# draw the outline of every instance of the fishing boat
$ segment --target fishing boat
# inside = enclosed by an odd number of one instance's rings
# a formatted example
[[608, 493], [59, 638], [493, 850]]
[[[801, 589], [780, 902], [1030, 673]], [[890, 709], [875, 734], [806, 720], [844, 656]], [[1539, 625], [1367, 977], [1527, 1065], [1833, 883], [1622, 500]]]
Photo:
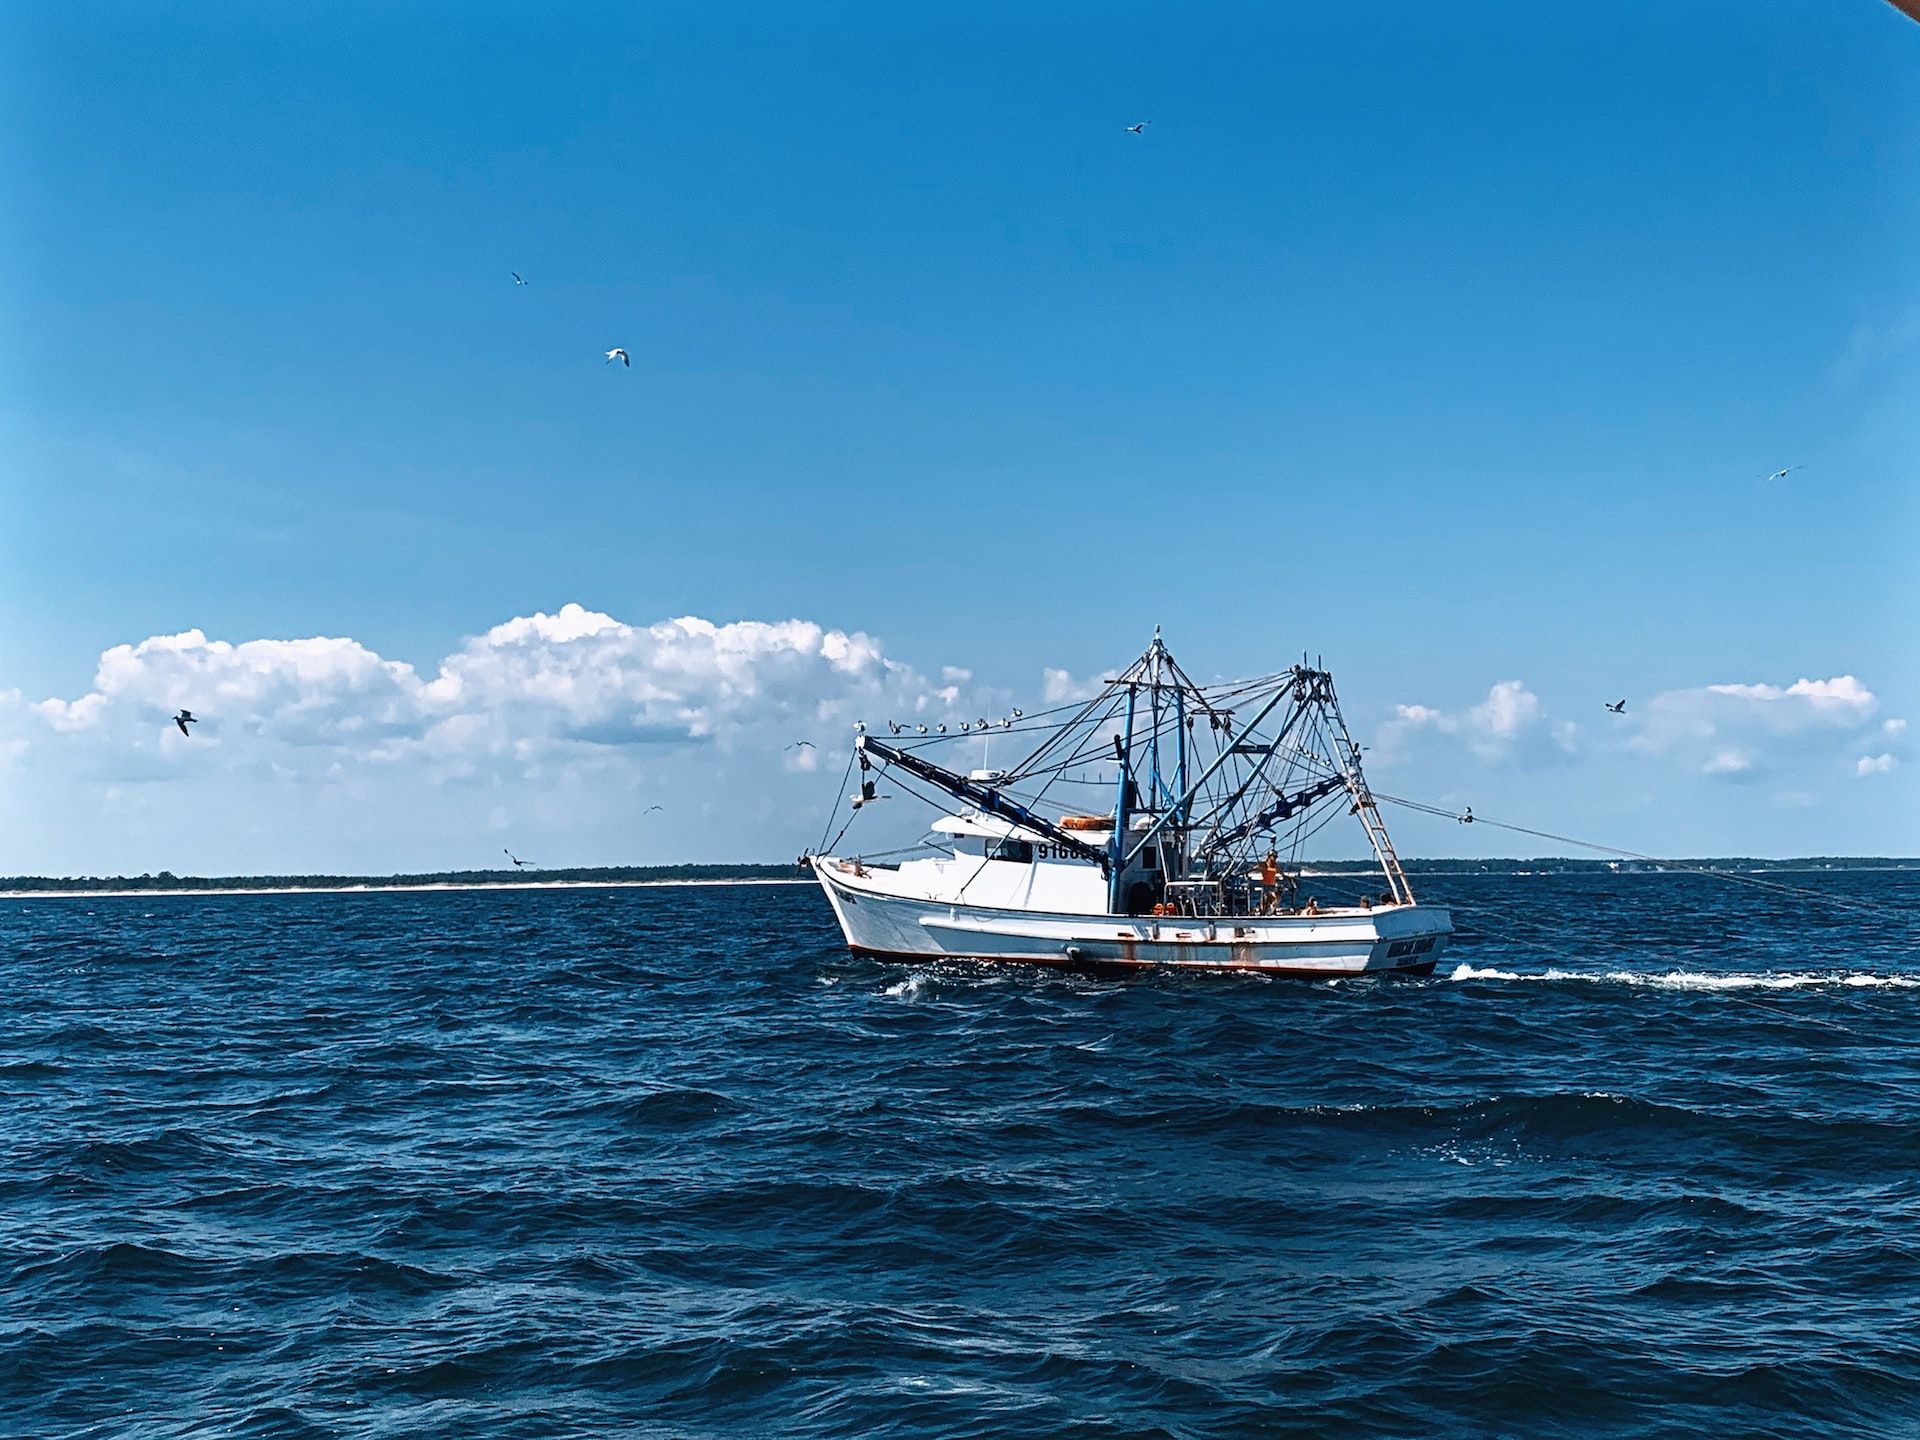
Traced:
[[[1325, 979], [1375, 972], [1430, 973], [1452, 931], [1448, 910], [1416, 900], [1361, 770], [1361, 752], [1344, 723], [1329, 672], [1304, 664], [1249, 680], [1200, 686], [1177, 665], [1157, 632], [1145, 653], [1086, 700], [1029, 715], [1019, 709], [997, 719], [857, 725], [847, 779], [859, 771], [847, 824], [820, 852], [801, 857], [822, 886], [852, 951], [887, 960], [969, 959], [1090, 968], [1125, 967], [1251, 971]], [[918, 799], [938, 812], [924, 838], [902, 852], [838, 853], [849, 828], [881, 800]], [[1307, 841], [1338, 820], [1358, 825], [1375, 865], [1362, 873], [1302, 875], [1301, 857]], [[996, 768], [990, 756], [1012, 750], [1018, 757]]]

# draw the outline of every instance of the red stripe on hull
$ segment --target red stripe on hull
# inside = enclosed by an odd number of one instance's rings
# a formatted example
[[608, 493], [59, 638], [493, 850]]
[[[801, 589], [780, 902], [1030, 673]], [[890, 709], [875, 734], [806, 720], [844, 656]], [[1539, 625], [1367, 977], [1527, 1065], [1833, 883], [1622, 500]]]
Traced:
[[1353, 978], [1360, 975], [1431, 976], [1436, 962], [1431, 960], [1404, 966], [1377, 967], [1351, 971], [1283, 967], [1250, 962], [1173, 963], [1164, 961], [1111, 959], [1075, 960], [1036, 955], [933, 955], [921, 953], [881, 951], [849, 945], [853, 957], [886, 963], [921, 964], [943, 960], [962, 960], [986, 963], [1031, 965], [1083, 973], [1132, 973], [1155, 970], [1163, 971], [1252, 972], [1288, 979], [1323, 980]]

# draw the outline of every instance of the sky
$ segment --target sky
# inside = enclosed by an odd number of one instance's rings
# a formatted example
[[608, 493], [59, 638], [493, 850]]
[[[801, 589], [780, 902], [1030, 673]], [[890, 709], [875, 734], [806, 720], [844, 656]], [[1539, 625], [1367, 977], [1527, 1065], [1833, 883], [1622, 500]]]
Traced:
[[[571, 5], [83, 6], [20, 0], [0, 26], [0, 873], [379, 872], [488, 865], [506, 846], [546, 866], [783, 859], [820, 840], [855, 721], [1001, 710], [1112, 673], [1160, 627], [1191, 674], [1224, 679], [1324, 656], [1380, 790], [1654, 855], [1920, 854], [1920, 186], [1920, 27], [1880, 0], [1511, 4]], [[1390, 810], [1403, 854], [1537, 854], [1564, 848]], [[187, 740], [167, 720], [183, 704], [203, 717]]]

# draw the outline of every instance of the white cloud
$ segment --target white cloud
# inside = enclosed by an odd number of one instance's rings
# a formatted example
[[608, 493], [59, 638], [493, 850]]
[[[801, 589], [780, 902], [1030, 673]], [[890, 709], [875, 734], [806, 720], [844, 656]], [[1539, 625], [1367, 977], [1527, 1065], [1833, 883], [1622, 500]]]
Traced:
[[1101, 687], [1102, 681], [1092, 678], [1076, 679], [1068, 670], [1049, 667], [1043, 669], [1042, 702], [1049, 705], [1062, 704], [1091, 698]]
[[[1624, 751], [1640, 759], [1664, 757], [1698, 775], [1724, 780], [1749, 780], [1798, 766], [1810, 775], [1853, 760], [1865, 743], [1877, 740], [1866, 753], [1880, 774], [1897, 762], [1906, 722], [1879, 719], [1880, 700], [1859, 677], [1843, 673], [1826, 678], [1710, 684], [1662, 692], [1589, 732], [1555, 716], [1541, 697], [1518, 679], [1495, 682], [1480, 702], [1457, 710], [1418, 703], [1399, 704], [1376, 735], [1377, 762], [1390, 765], [1403, 760], [1420, 736], [1449, 739], [1480, 760], [1535, 769]], [[1882, 767], [1874, 753], [1885, 747], [1891, 762]]]
[[1702, 774], [1727, 777], [1751, 775], [1755, 768], [1755, 757], [1751, 752], [1734, 747], [1715, 750], [1702, 766]]
[[1854, 676], [1845, 674], [1826, 679], [1800, 679], [1786, 686], [1765, 682], [1716, 684], [1664, 692], [1649, 700], [1627, 745], [1642, 754], [1704, 753], [1734, 745], [1768, 758], [1831, 746], [1835, 736], [1857, 734], [1871, 724], [1879, 702], [1871, 690]]
[[[370, 763], [388, 763], [418, 753], [443, 760], [491, 758], [525, 765], [578, 748], [697, 743], [780, 748], [798, 738], [836, 746], [850, 736], [853, 723], [960, 701], [959, 684], [933, 688], [913, 669], [887, 658], [876, 639], [800, 621], [717, 623], [691, 616], [637, 627], [570, 603], [556, 613], [517, 617], [467, 641], [425, 678], [406, 662], [388, 660], [350, 638], [214, 641], [197, 629], [114, 647], [101, 656], [92, 690], [72, 699], [53, 698], [32, 707], [48, 731], [75, 744], [88, 740], [179, 760], [225, 749], [300, 768], [287, 753], [311, 749]], [[203, 717], [192, 739], [178, 735], [167, 718], [183, 706]]]
[[1460, 739], [1485, 760], [1539, 764], [1562, 760], [1575, 750], [1578, 731], [1572, 722], [1554, 721], [1538, 696], [1519, 680], [1504, 680], [1492, 685], [1483, 701], [1459, 713], [1420, 704], [1397, 704], [1394, 718], [1383, 727], [1375, 739], [1385, 761], [1399, 756], [1415, 733], [1429, 731]]
[[1770, 684], [1718, 684], [1705, 687], [1709, 693], [1774, 705], [1782, 702], [1805, 701], [1815, 714], [1836, 714], [1859, 713], [1872, 709], [1876, 702], [1874, 695], [1851, 674], [1824, 680], [1801, 679], [1784, 688]]
[[1874, 756], [1861, 756], [1855, 764], [1855, 775], [1862, 778], [1878, 774], [1886, 774], [1896, 768], [1899, 762], [1893, 754], [1884, 752]]

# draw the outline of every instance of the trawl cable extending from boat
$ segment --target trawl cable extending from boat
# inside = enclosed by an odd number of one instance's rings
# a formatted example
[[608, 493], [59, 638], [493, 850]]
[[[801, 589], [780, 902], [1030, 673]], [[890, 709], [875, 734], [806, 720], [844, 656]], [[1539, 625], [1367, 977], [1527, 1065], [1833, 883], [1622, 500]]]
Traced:
[[[945, 812], [931, 827], [930, 855], [879, 863], [886, 857], [833, 854], [848, 825], [810, 863], [854, 952], [888, 958], [967, 958], [1061, 965], [1241, 969], [1318, 978], [1382, 971], [1429, 974], [1453, 931], [1447, 909], [1417, 902], [1360, 769], [1360, 752], [1343, 721], [1329, 672], [1303, 664], [1258, 679], [1201, 687], [1181, 670], [1156, 633], [1147, 651], [1091, 700], [1000, 726], [995, 738], [1027, 737], [1034, 748], [1011, 766], [964, 770], [936, 759], [944, 745], [979, 743], [979, 736], [914, 733], [895, 723], [885, 741], [859, 727], [848, 773], [857, 765], [856, 812], [876, 796], [877, 777]], [[1379, 896], [1325, 907], [1299, 892], [1299, 859], [1306, 839], [1343, 816], [1358, 822], [1379, 867]], [[1089, 766], [1114, 767], [1110, 782], [1087, 779]]]

